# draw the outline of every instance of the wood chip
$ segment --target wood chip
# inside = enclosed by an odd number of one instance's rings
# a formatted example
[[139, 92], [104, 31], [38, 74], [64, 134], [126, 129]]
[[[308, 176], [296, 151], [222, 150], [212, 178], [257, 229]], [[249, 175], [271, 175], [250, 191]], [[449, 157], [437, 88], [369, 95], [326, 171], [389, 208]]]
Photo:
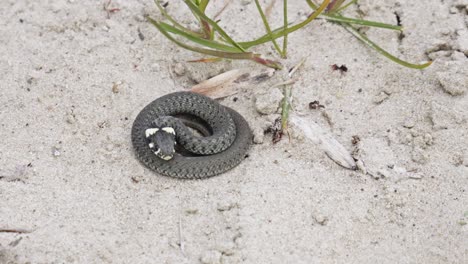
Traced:
[[290, 120], [295, 126], [301, 129], [306, 137], [312, 142], [321, 148], [329, 158], [339, 165], [347, 169], [356, 170], [357, 166], [354, 160], [349, 151], [347, 151], [345, 147], [334, 138], [332, 134], [328, 132], [323, 129], [316, 123], [311, 120], [307, 121], [300, 117], [296, 115], [291, 115]]

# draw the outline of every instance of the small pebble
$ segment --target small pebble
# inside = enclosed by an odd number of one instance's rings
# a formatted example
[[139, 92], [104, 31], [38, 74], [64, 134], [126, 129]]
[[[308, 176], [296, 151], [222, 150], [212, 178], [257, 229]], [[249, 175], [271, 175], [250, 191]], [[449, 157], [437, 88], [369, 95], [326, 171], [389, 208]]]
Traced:
[[430, 134], [425, 134], [424, 136], [424, 140], [426, 145], [430, 146], [434, 144], [432, 135]]
[[234, 202], [227, 202], [225, 201], [221, 203], [218, 203], [217, 209], [219, 210], [217, 211], [228, 211], [238, 206], [238, 204]]
[[53, 153], [53, 156], [57, 157], [61, 155], [61, 153], [59, 149], [54, 147], [53, 150], [52, 155]]
[[389, 97], [386, 93], [382, 92], [380, 94], [374, 97], [373, 102], [376, 104], [380, 104], [385, 101]]
[[177, 76], [181, 76], [185, 74], [186, 70], [182, 63], [176, 63], [174, 66], [173, 70], [174, 72]]
[[114, 93], [118, 93], [120, 92], [120, 88], [119, 87], [122, 83], [122, 81], [118, 81], [114, 83], [113, 82], [112, 91]]
[[327, 224], [329, 219], [327, 219], [329, 218], [325, 216], [318, 214], [320, 215], [317, 215], [314, 217], [316, 222], [321, 225], [324, 226]]
[[416, 174], [412, 174], [408, 177], [411, 179], [419, 179], [417, 180], [422, 179], [422, 176], [417, 174]]
[[191, 209], [187, 209], [184, 211], [188, 214], [193, 214], [191, 215], [197, 214], [199, 210], [195, 208], [189, 208]]
[[261, 128], [258, 127], [253, 130], [253, 137], [254, 135], [253, 142], [256, 144], [263, 144], [264, 140], [264, 130]]
[[66, 122], [69, 124], [73, 124], [77, 121], [76, 120], [75, 116], [71, 114], [67, 114], [66, 118]]

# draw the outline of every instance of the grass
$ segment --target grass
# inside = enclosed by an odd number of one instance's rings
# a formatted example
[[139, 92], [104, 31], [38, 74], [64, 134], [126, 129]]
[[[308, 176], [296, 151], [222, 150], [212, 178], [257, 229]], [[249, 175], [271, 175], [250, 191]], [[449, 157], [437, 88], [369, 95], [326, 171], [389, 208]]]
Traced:
[[[163, 16], [169, 23], [158, 21], [150, 17], [146, 17], [164, 36], [177, 45], [188, 50], [211, 57], [191, 61], [195, 62], [213, 62], [221, 59], [242, 60], [249, 60], [276, 69], [282, 69], [280, 62], [265, 58], [260, 54], [248, 50], [252, 48], [270, 42], [281, 58], [287, 58], [288, 35], [305, 27], [316, 19], [324, 19], [343, 27], [365, 45], [397, 64], [414, 69], [423, 69], [429, 66], [431, 62], [419, 64], [407, 62], [391, 54], [372, 41], [364, 34], [359, 31], [357, 27], [362, 26], [399, 31], [404, 31], [401, 26], [366, 20], [347, 17], [342, 15], [342, 11], [357, 3], [358, 0], [323, 0], [322, 4], [317, 4], [310, 0], [305, 0], [311, 11], [305, 20], [295, 24], [290, 24], [288, 20], [288, 0], [283, 0], [283, 26], [272, 30], [264, 11], [259, 0], [255, 0], [255, 5], [265, 28], [266, 34], [253, 40], [244, 42], [238, 42], [219, 26], [218, 22], [210, 18], [205, 12], [211, 0], [184, 0], [185, 4], [198, 22], [198, 30], [192, 30], [184, 26], [167, 13], [165, 9], [158, 0], [154, 1]], [[291, 107], [292, 86], [287, 84], [284, 87], [284, 96], [282, 105], [281, 129], [280, 134], [287, 130], [289, 114]], [[283, 38], [282, 48], [277, 41], [277, 38]], [[304, 58], [296, 68], [303, 64]], [[291, 78], [292, 71], [288, 77]]]
[[[358, 30], [357, 26], [364, 26], [392, 30], [403, 31], [402, 27], [385, 23], [352, 18], [342, 15], [342, 11], [357, 3], [358, 0], [324, 0], [321, 4], [317, 4], [310, 0], [305, 0], [311, 10], [306, 20], [292, 25], [288, 22], [288, 0], [283, 0], [283, 26], [272, 30], [259, 1], [255, 0], [255, 4], [266, 31], [265, 35], [259, 37], [253, 40], [245, 42], [237, 42], [214, 20], [209, 17], [205, 12], [211, 0], [182, 0], [198, 23], [198, 30], [192, 30], [184, 26], [169, 14], [159, 1], [155, 0], [156, 5], [162, 15], [169, 23], [164, 22], [148, 17], [147, 18], [164, 36], [177, 45], [188, 50], [213, 57], [205, 58], [195, 61], [212, 62], [220, 59], [243, 60], [249, 60], [271, 68], [282, 69], [280, 62], [265, 58], [260, 54], [248, 50], [252, 48], [270, 42], [282, 59], [287, 57], [288, 35], [305, 27], [317, 18], [327, 20], [345, 28], [351, 34], [364, 44], [392, 61], [408, 68], [421, 69], [428, 67], [432, 62], [417, 64], [405, 61], [391, 54], [372, 41], [365, 35]], [[283, 38], [282, 48], [277, 41], [277, 38]]]

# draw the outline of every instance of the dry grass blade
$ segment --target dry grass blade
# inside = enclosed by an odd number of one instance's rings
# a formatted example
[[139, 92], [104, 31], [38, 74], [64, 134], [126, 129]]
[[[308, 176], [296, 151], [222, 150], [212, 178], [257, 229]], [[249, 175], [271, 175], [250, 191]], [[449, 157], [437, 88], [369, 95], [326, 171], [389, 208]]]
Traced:
[[264, 81], [270, 78], [275, 73], [274, 69], [269, 68], [258, 70], [246, 69], [237, 69], [226, 72], [216, 76], [212, 78], [202, 82], [192, 87], [191, 91], [205, 95], [215, 99], [223, 98], [228, 96], [233, 95], [239, 92], [241, 88], [252, 86]]
[[230, 4], [231, 4], [232, 0], [228, 0], [220, 10], [214, 15], [213, 20], [215, 20], [215, 22], [218, 18]]

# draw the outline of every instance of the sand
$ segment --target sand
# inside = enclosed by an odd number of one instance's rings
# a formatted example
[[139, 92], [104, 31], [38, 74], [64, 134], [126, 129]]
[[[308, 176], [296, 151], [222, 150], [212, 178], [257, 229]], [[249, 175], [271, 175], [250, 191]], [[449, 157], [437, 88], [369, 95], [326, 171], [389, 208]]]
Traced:
[[[253, 50], [291, 67], [305, 57], [305, 62], [295, 75], [297, 81], [293, 87], [293, 108], [305, 120], [316, 123], [351, 152], [357, 155], [367, 171], [353, 171], [340, 167], [295, 127], [290, 128], [291, 136], [274, 145], [269, 134], [251, 148], [249, 157], [232, 171], [207, 180], [183, 181], [158, 175], [143, 167], [134, 156], [130, 140], [130, 129], [135, 116], [150, 101], [167, 93], [189, 89], [192, 85], [225, 71], [240, 68], [262, 69], [261, 65], [243, 61], [191, 65], [185, 61], [203, 57], [173, 45], [143, 18], [147, 14], [160, 19], [154, 2], [113, 0], [105, 12], [102, 1], [51, 0], [47, 1], [4, 0], [0, 6], [0, 222], [0, 263], [466, 263], [468, 254], [468, 104], [467, 77], [468, 61], [467, 0], [427, 1], [363, 1], [345, 13], [350, 16], [396, 24], [398, 16], [405, 29], [404, 37], [390, 30], [368, 29], [367, 35], [392, 53], [413, 62], [435, 61], [427, 70], [413, 70], [399, 66], [366, 47], [337, 25], [321, 20], [290, 36], [288, 59], [280, 60], [269, 43]], [[241, 112], [257, 132], [272, 122], [278, 114], [262, 115], [256, 111], [256, 98], [271, 92], [271, 86], [282, 81], [282, 72], [277, 72], [266, 82], [243, 88], [241, 92], [219, 101]], [[221, 25], [238, 40], [248, 40], [265, 33], [252, 1], [233, 1], [221, 17]], [[304, 1], [291, 1], [290, 19], [297, 22], [308, 14]], [[168, 9], [185, 23], [195, 25], [180, 4], [171, 1]], [[271, 15], [274, 25], [281, 25], [281, 8], [278, 2]], [[349, 71], [343, 74], [330, 68], [331, 64], [346, 65]], [[215, 1], [208, 13], [215, 14], [226, 1]], [[317, 100], [326, 108], [310, 110], [308, 104]], [[353, 136], [361, 140], [353, 146]]]

